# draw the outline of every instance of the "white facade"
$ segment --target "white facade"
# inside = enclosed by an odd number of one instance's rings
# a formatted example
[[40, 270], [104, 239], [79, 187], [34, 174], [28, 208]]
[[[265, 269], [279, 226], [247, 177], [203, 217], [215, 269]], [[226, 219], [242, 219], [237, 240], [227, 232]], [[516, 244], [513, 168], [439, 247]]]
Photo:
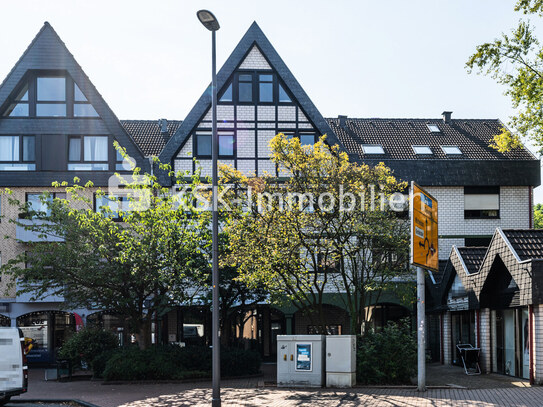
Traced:
[[464, 188], [460, 186], [450, 186], [440, 187], [428, 186], [424, 188], [438, 201], [439, 237], [439, 260], [447, 260], [453, 245], [461, 247], [465, 245], [465, 237], [489, 237], [493, 235], [496, 228], [509, 229], [530, 228], [532, 187], [526, 186], [500, 186], [499, 203], [499, 219], [464, 219]]

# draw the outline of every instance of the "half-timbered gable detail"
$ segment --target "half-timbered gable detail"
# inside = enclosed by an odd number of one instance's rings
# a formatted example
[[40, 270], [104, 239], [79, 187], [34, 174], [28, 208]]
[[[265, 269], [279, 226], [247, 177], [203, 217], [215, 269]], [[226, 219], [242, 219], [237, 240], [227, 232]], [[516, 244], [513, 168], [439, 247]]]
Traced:
[[[340, 144], [332, 131], [256, 23], [254, 22], [218, 74], [218, 105], [217, 112], [220, 162], [231, 165], [247, 175], [278, 174], [276, 166], [270, 159], [269, 142], [276, 134], [280, 133], [299, 138], [302, 144], [314, 144], [315, 140], [323, 134], [327, 134], [329, 144]], [[193, 172], [198, 164], [202, 169], [202, 176], [211, 175], [211, 124], [210, 93], [207, 89], [186, 119], [165, 147], [161, 156], [162, 161], [173, 161], [174, 170]]]

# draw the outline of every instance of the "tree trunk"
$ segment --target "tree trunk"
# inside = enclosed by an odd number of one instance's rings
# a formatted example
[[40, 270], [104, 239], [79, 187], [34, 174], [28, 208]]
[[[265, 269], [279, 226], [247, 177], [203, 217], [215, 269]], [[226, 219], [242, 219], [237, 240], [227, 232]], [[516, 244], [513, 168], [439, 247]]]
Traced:
[[140, 325], [138, 334], [137, 335], [137, 340], [139, 348], [143, 350], [149, 348], [151, 344], [151, 321], [149, 318], [145, 318]]

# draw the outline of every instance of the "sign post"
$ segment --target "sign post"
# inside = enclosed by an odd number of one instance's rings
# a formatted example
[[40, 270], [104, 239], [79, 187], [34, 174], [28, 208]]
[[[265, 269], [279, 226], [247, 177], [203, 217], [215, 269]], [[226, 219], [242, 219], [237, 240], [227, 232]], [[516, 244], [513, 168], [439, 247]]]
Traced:
[[417, 269], [417, 328], [418, 350], [418, 391], [426, 391], [426, 367], [425, 312], [425, 276], [424, 269], [437, 271], [439, 266], [438, 257], [438, 211], [437, 200], [412, 181], [410, 191], [411, 246], [411, 262]]

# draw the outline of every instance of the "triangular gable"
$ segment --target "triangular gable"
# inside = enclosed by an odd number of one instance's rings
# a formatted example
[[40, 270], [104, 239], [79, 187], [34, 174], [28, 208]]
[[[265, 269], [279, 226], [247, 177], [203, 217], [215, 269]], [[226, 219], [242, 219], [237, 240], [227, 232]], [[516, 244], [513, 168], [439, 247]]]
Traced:
[[497, 260], [502, 261], [508, 272], [516, 283], [521, 293], [521, 304], [527, 304], [531, 303], [532, 298], [532, 278], [526, 278], [531, 272], [531, 260], [522, 261], [502, 230], [501, 228], [497, 228], [494, 234], [486, 255], [479, 272], [473, 278], [477, 298], [481, 299], [481, 293], [486, 282], [489, 278], [494, 264]]
[[15, 65], [0, 86], [0, 106], [3, 110], [9, 97], [19, 85], [29, 70], [43, 70], [66, 71], [78, 86], [103, 121], [110, 133], [121, 145], [127, 149], [127, 153], [138, 160], [138, 164], [145, 168], [147, 162], [143, 160], [143, 154], [139, 148], [126, 132], [113, 112], [109, 107], [58, 35], [47, 21], [41, 29]]
[[[217, 74], [217, 88], [220, 92], [236, 69], [243, 63], [250, 60], [251, 55], [260, 58], [257, 51], [277, 73], [298, 102], [300, 107], [321, 134], [327, 134], [327, 139], [330, 145], [338, 144], [343, 148], [342, 144], [293, 75], [262, 31], [256, 22], [254, 22], [234, 50]], [[187, 116], [183, 123], [165, 146], [160, 156], [160, 161], [170, 163], [175, 155], [184, 144], [193, 129], [204, 115], [210, 109], [211, 99], [210, 84]]]
[[453, 286], [455, 279], [459, 279], [469, 298], [470, 306], [473, 306], [476, 300], [475, 296], [473, 282], [470, 276], [469, 271], [465, 264], [461, 254], [457, 247], [453, 244], [444, 273], [442, 281], [442, 290], [441, 299], [443, 304], [447, 303], [448, 294]]
[[241, 69], [272, 69], [265, 57], [261, 53], [257, 46], [253, 46], [248, 54], [243, 61], [239, 67]]

